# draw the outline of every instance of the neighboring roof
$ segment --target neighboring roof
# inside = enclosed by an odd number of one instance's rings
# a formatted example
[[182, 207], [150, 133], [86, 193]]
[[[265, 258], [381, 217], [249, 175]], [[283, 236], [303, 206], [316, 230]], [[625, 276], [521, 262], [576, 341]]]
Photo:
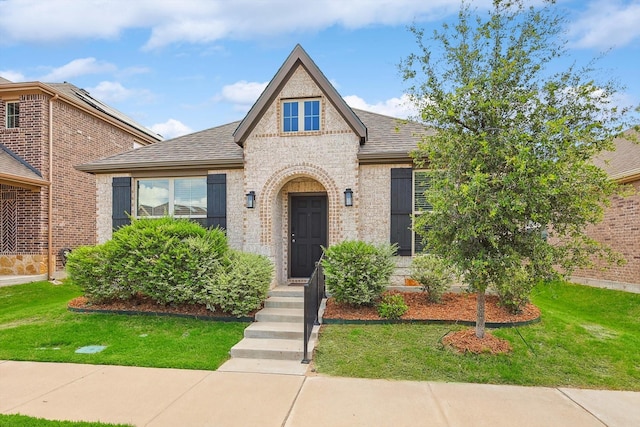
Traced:
[[162, 136], [145, 127], [119, 111], [111, 107], [99, 100], [91, 96], [89, 92], [74, 85], [67, 82], [62, 83], [44, 83], [61, 93], [71, 97], [75, 97], [91, 107], [108, 115], [115, 119], [144, 133], [150, 137], [159, 141], [163, 139]]
[[298, 43], [265, 89], [233, 134], [235, 142], [242, 146], [246, 139], [298, 66], [302, 65], [315, 82], [353, 130], [360, 138], [361, 145], [367, 140], [367, 128], [360, 120], [309, 56]]
[[58, 96], [60, 100], [68, 103], [84, 111], [116, 126], [135, 136], [141, 144], [151, 144], [163, 140], [162, 136], [137, 123], [132, 119], [113, 108], [92, 97], [88, 92], [69, 83], [51, 83], [47, 84], [40, 82], [25, 82], [13, 83], [3, 78], [4, 82], [0, 81], [0, 93], [12, 96], [28, 93], [45, 93], [51, 96]]
[[[231, 123], [169, 140], [164, 141], [75, 167], [79, 170], [94, 173], [104, 173], [128, 171], [231, 168], [243, 168], [243, 149], [234, 142], [233, 132], [240, 122]], [[361, 163], [379, 163], [410, 162], [409, 152], [415, 149], [421, 135], [427, 134], [426, 128], [419, 123], [402, 121], [391, 117], [360, 110], [353, 110], [369, 130], [369, 141], [359, 147], [359, 159]]]
[[623, 137], [616, 138], [614, 141], [616, 147], [615, 151], [604, 152], [595, 159], [595, 164], [603, 169], [612, 179], [623, 183], [640, 179], [640, 133], [630, 130], [625, 132]]
[[33, 189], [48, 185], [47, 181], [43, 179], [39, 171], [11, 150], [2, 144], [0, 144], [0, 183], [6, 183], [12, 185], [29, 188]]
[[0, 84], [11, 83], [13, 83], [10, 80], [6, 79], [1, 76], [0, 77]]
[[107, 172], [139, 170], [214, 168], [218, 167], [235, 168], [243, 166], [243, 149], [234, 142], [233, 132], [240, 122], [236, 121], [231, 123], [172, 139], [163, 141], [86, 164], [75, 166], [79, 170], [89, 172]]

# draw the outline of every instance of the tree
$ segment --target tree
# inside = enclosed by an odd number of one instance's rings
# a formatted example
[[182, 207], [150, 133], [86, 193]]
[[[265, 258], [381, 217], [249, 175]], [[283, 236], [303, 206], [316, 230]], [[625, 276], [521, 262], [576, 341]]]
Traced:
[[421, 29], [413, 27], [420, 53], [411, 55], [400, 64], [405, 79], [411, 82], [409, 93], [420, 110], [420, 119], [436, 132], [423, 137], [414, 155], [415, 163], [430, 170], [431, 187], [427, 194], [434, 211], [416, 218], [415, 228], [424, 238], [429, 251], [441, 255], [464, 272], [463, 280], [478, 294], [476, 336], [483, 339], [485, 326], [484, 306], [486, 290], [523, 269], [529, 280], [569, 274], [574, 267], [589, 265], [591, 257], [598, 256], [614, 262], [617, 258], [613, 252], [583, 234], [585, 226], [600, 220], [609, 197], [617, 190], [603, 171], [592, 164], [591, 159], [601, 151], [613, 149], [612, 139], [623, 130], [627, 109], [617, 107], [611, 99], [619, 89], [615, 82], [596, 83], [591, 77], [594, 72], [593, 62], [582, 68], [572, 65], [560, 72], [552, 73], [547, 68], [567, 53], [562, 35], [563, 17], [556, 13], [553, 0], [538, 7], [527, 7], [522, 0], [495, 0], [489, 12], [481, 13], [463, 2], [455, 25], [446, 25], [427, 39]]

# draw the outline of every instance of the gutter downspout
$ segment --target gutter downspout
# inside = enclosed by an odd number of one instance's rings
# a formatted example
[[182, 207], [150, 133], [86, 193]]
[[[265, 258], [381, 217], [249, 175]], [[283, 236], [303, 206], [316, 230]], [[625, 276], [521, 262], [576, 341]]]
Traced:
[[49, 161], [48, 179], [49, 181], [48, 204], [48, 259], [48, 272], [49, 280], [53, 281], [55, 273], [55, 261], [53, 257], [53, 229], [52, 231], [53, 223], [53, 187], [54, 189], [53, 180], [53, 102], [59, 98], [59, 94], [55, 94], [52, 98], [49, 99]]

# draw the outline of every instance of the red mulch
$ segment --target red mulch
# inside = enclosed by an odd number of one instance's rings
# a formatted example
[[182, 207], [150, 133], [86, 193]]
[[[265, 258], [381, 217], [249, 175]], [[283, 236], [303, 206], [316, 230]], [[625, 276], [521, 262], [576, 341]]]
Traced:
[[[409, 309], [400, 319], [405, 320], [425, 320], [460, 321], [475, 322], [477, 295], [468, 293], [448, 293], [444, 295], [440, 303], [432, 303], [427, 300], [427, 294], [420, 292], [396, 292], [391, 293], [398, 293], [402, 295]], [[475, 329], [471, 329], [451, 333], [442, 340], [446, 345], [450, 345], [462, 352], [488, 353], [502, 353], [512, 351], [508, 342], [501, 340], [486, 332], [483, 339], [475, 338]], [[485, 308], [486, 323], [508, 323], [532, 321], [540, 317], [540, 310], [532, 304], [527, 304], [519, 314], [513, 314], [498, 304], [498, 297], [493, 295], [486, 295]], [[322, 319], [367, 320], [384, 320], [378, 316], [376, 307], [354, 307], [343, 304], [339, 304], [332, 298], [328, 298], [327, 305]]]
[[[74, 308], [94, 310], [102, 310], [118, 312], [134, 312], [171, 314], [180, 315], [185, 315], [202, 318], [219, 317], [237, 317], [219, 310], [213, 311], [208, 310], [205, 305], [199, 304], [163, 305], [155, 302], [144, 296], [137, 296], [129, 300], [114, 300], [109, 302], [97, 303], [92, 303], [85, 296], [81, 296], [69, 301], [68, 306]], [[246, 317], [253, 317], [256, 312], [252, 312]]]

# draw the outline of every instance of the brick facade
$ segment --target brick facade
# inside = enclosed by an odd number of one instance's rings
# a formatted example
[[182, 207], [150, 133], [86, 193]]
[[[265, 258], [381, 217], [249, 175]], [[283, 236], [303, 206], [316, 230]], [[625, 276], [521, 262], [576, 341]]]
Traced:
[[627, 262], [621, 266], [610, 266], [606, 268], [582, 269], [574, 272], [574, 279], [579, 282], [589, 284], [626, 289], [634, 289], [640, 293], [640, 181], [635, 181], [632, 185], [638, 193], [628, 197], [612, 197], [611, 205], [606, 211], [603, 221], [598, 224], [589, 227], [586, 231], [587, 235], [607, 245], [624, 257]]
[[[7, 266], [0, 274], [42, 274], [42, 256], [46, 259], [48, 248], [48, 203], [50, 187], [53, 196], [52, 218], [53, 254], [56, 259], [56, 271], [63, 268], [62, 260], [57, 256], [60, 249], [95, 244], [97, 240], [95, 211], [96, 207], [95, 197], [96, 189], [95, 176], [77, 171], [73, 166], [132, 149], [138, 138], [103, 118], [92, 115], [65, 100], [59, 98], [52, 101], [53, 166], [51, 187], [44, 186], [38, 192], [7, 185], [0, 185], [0, 200], [17, 195], [17, 233], [18, 247], [0, 251], [6, 264], [12, 263], [15, 267], [10, 272]], [[19, 156], [40, 172], [43, 179], [48, 180], [49, 172], [49, 106], [52, 95], [45, 93], [27, 93], [19, 96], [20, 108], [18, 128], [6, 129], [5, 106], [7, 100], [15, 101], [14, 97], [0, 100], [0, 142]], [[17, 267], [28, 256], [37, 255], [33, 268]]]

